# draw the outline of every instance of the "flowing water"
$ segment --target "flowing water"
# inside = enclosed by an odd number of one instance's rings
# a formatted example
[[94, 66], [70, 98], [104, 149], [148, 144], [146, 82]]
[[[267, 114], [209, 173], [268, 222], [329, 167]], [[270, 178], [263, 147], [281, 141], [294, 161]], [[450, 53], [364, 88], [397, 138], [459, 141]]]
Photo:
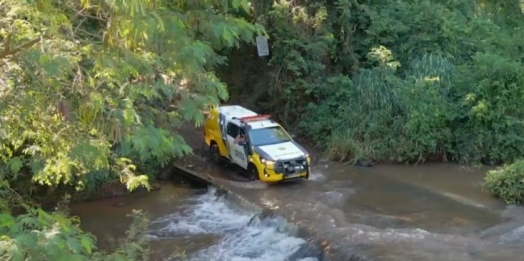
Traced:
[[211, 167], [207, 170], [217, 183], [267, 208], [277, 211], [293, 222], [301, 224], [318, 237], [328, 241], [327, 253], [332, 252], [331, 260], [343, 260], [356, 255], [386, 261], [406, 260], [415, 261], [457, 261], [502, 260], [507, 259], [524, 260], [518, 246], [524, 243], [524, 211], [519, 207], [508, 207], [481, 189], [480, 184], [485, 174], [486, 168], [469, 169], [453, 164], [430, 164], [416, 167], [400, 166], [379, 166], [371, 168], [356, 168], [341, 164], [330, 163], [315, 165], [311, 180], [274, 185], [266, 185], [259, 182], [239, 182], [238, 174], [221, 168]]
[[[336, 163], [315, 164], [309, 180], [273, 185], [268, 185], [257, 181], [249, 182], [230, 169], [209, 165], [202, 160], [202, 165], [207, 167], [199, 170], [199, 174], [212, 177], [216, 183], [260, 206], [278, 213], [282, 217], [269, 217], [257, 216], [257, 210], [238, 207], [223, 198], [216, 199], [213, 192], [199, 194], [193, 189], [167, 185], [157, 192], [125, 199], [128, 203], [120, 208], [112, 205], [123, 199], [116, 199], [78, 204], [74, 209], [74, 213], [80, 216], [85, 229], [93, 232], [101, 238], [101, 245], [106, 244], [111, 235], [121, 235], [130, 222], [124, 216], [134, 208], [144, 209], [153, 214], [153, 222], [148, 233], [157, 260], [163, 260], [184, 249], [191, 261], [306, 261], [319, 260], [349, 261], [351, 257], [365, 257], [370, 260], [387, 261], [475, 261], [524, 260], [521, 248], [524, 242], [524, 208], [504, 205], [479, 187], [487, 168], [469, 169], [453, 164], [428, 164], [416, 167], [379, 165], [371, 168], [358, 168]], [[309, 237], [299, 237], [295, 228], [288, 221], [301, 227]], [[315, 239], [322, 240], [322, 250], [309, 243]]]
[[[150, 228], [147, 232], [147, 237], [150, 238], [155, 260], [224, 261], [320, 261], [323, 253], [298, 236], [296, 228], [282, 217], [258, 215], [255, 209], [241, 208], [223, 196], [217, 197], [213, 187], [206, 194], [196, 195], [193, 190], [164, 185], [161, 191], [164, 195], [141, 197], [127, 198], [128, 204], [118, 207], [113, 204], [120, 199], [78, 204], [73, 209], [73, 213], [81, 217], [85, 229], [91, 231], [104, 240], [110, 241], [108, 234], [121, 235], [130, 222], [122, 222], [126, 213], [133, 208], [141, 208], [152, 214], [153, 218]], [[186, 255], [186, 259], [179, 255], [183, 251]], [[168, 195], [168, 191], [177, 196]], [[94, 211], [98, 212], [95, 218]]]

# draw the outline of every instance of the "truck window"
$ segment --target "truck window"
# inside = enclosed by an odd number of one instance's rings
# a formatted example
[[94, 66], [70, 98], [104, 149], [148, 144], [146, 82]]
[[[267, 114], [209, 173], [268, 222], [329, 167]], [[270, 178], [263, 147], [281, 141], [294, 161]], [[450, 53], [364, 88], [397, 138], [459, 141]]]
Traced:
[[284, 142], [290, 141], [290, 138], [282, 128], [278, 126], [274, 127], [257, 129], [253, 129], [248, 132], [248, 135], [251, 141], [252, 145], [256, 146], [260, 146], [276, 144]]
[[232, 123], [228, 123], [227, 126], [227, 135], [232, 137], [235, 138], [238, 136], [240, 128], [236, 125]]

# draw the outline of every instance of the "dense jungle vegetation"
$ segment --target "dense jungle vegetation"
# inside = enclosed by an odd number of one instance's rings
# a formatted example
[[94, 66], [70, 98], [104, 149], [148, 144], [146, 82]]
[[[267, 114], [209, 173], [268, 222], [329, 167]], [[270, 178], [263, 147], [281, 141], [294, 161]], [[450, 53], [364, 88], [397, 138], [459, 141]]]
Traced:
[[419, 163], [427, 160], [454, 161], [465, 163], [482, 163], [492, 165], [518, 163], [510, 168], [490, 172], [484, 186], [489, 190], [510, 203], [519, 202], [524, 195], [524, 169], [520, 168], [524, 154], [524, 109], [521, 105], [524, 100], [524, 37], [524, 0], [434, 0], [392, 1], [358, 0], [318, 1], [302, 0], [298, 1], [260, 1], [254, 12], [254, 21], [263, 25], [270, 38], [271, 54], [268, 59], [257, 59], [251, 46], [228, 52], [231, 66], [219, 70], [221, 78], [227, 83], [232, 97], [249, 105], [254, 103], [257, 109], [276, 113], [287, 127], [296, 130], [327, 150], [328, 155], [332, 160], [370, 161], [404, 163]]
[[[0, 187], [0, 256], [7, 261], [74, 260], [126, 261], [147, 259], [147, 246], [140, 235], [147, 224], [147, 214], [134, 212], [136, 222], [119, 248], [107, 253], [96, 250], [95, 238], [79, 229], [77, 220], [67, 215], [67, 199], [87, 197], [111, 182], [123, 182], [131, 190], [140, 186], [148, 187], [158, 170], [172, 159], [190, 153], [191, 149], [173, 129], [187, 121], [199, 124], [204, 117], [199, 110], [229, 98], [260, 110], [271, 111], [287, 126], [312, 139], [334, 159], [343, 160], [367, 159], [386, 162], [419, 162], [434, 158], [464, 162], [502, 162], [511, 164], [488, 175], [486, 188], [511, 203], [520, 201], [524, 193], [524, 147], [523, 122], [524, 76], [523, 57], [524, 21], [521, 0], [380, 0], [256, 0], [170, 0], [59, 1], [55, 0], [0, 0], [0, 56], [2, 73], [0, 77]], [[253, 37], [267, 33], [270, 38], [270, 58], [257, 58]], [[62, 196], [71, 195], [51, 213], [41, 209], [42, 199]]]

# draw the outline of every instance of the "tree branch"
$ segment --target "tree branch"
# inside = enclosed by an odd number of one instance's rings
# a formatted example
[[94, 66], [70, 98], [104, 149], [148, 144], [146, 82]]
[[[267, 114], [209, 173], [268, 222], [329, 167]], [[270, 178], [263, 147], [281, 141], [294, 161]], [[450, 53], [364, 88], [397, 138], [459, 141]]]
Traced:
[[12, 31], [7, 35], [5, 43], [4, 48], [5, 49], [0, 52], [0, 59], [3, 59], [7, 57], [7, 56], [14, 55], [18, 53], [24, 49], [28, 48], [39, 42], [41, 37], [40, 36], [21, 45], [15, 48], [11, 49], [11, 41], [13, 33], [13, 31]]

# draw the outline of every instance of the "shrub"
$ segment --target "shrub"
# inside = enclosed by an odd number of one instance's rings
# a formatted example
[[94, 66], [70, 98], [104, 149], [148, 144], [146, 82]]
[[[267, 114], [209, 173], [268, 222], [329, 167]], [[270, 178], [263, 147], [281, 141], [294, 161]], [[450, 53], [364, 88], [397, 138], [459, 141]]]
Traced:
[[494, 195], [500, 198], [509, 204], [514, 204], [521, 203], [524, 196], [524, 160], [521, 159], [514, 162], [514, 163], [498, 168], [498, 169], [489, 171], [487, 175], [483, 184], [484, 188]]

